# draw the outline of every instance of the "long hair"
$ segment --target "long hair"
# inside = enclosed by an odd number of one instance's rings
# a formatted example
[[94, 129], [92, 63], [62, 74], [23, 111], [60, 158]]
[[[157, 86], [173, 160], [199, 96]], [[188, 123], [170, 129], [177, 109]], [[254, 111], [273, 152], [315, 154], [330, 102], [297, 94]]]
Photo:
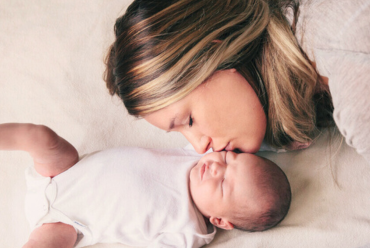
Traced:
[[[110, 93], [119, 95], [131, 116], [143, 116], [163, 108], [183, 98], [201, 84], [217, 70], [236, 68], [248, 81], [255, 91], [265, 109], [267, 120], [266, 141], [276, 147], [284, 147], [294, 140], [302, 143], [311, 141], [317, 131], [315, 92], [317, 88], [318, 74], [298, 44], [294, 35], [295, 20], [291, 26], [283, 13], [289, 8], [293, 9], [297, 21], [299, 5], [295, 1], [261, 0], [171, 0], [164, 1], [152, 0], [136, 0], [128, 8], [125, 14], [116, 20], [115, 29], [116, 40], [110, 48], [106, 60], [105, 80]], [[318, 97], [325, 102], [330, 101], [330, 95], [326, 94], [326, 98]]]

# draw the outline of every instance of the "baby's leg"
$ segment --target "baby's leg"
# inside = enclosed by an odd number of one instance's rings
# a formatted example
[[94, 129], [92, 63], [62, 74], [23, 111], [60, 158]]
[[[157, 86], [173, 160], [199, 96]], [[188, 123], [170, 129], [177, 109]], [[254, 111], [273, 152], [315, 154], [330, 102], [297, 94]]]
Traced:
[[41, 125], [18, 123], [7, 123], [3, 124], [0, 124], [0, 150], [22, 150], [28, 152], [33, 158], [36, 171], [43, 176], [48, 177], [53, 177], [63, 172], [75, 164], [78, 160], [78, 155], [77, 151], [69, 142], [65, 140], [48, 127]]
[[27, 243], [22, 248], [72, 248], [77, 240], [77, 234], [74, 228], [70, 225], [62, 223], [50, 223], [48, 224], [44, 224], [34, 230], [31, 234]]

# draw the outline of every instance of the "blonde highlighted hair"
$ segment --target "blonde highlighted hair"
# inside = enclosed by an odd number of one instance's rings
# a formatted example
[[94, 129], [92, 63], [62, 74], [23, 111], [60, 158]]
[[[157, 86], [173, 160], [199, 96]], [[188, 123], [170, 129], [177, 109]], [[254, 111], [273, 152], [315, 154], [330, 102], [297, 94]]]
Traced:
[[[319, 76], [299, 46], [294, 35], [295, 22], [290, 26], [284, 15], [285, 10], [292, 8], [294, 13], [298, 14], [298, 5], [295, 1], [261, 0], [135, 0], [128, 8], [125, 14], [116, 20], [115, 29], [116, 40], [112, 45], [106, 59], [105, 80], [110, 93], [120, 96], [130, 115], [143, 116], [163, 108], [183, 98], [201, 84], [217, 70], [235, 68], [249, 81], [264, 107], [268, 122], [266, 134], [266, 141], [276, 147], [286, 147], [292, 140], [304, 143], [312, 140], [317, 129], [317, 105], [314, 97]], [[329, 104], [328, 112], [330, 117], [331, 106], [329, 93], [325, 92], [318, 98]]]

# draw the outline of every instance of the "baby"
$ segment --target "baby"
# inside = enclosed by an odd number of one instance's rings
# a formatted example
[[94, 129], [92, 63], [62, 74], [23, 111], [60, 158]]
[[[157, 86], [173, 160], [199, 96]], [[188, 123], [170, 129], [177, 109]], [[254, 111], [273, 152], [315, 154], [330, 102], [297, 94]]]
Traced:
[[202, 157], [194, 152], [182, 149], [171, 149], [161, 150], [126, 147], [111, 149], [87, 155], [80, 159], [75, 148], [49, 128], [41, 125], [8, 123], [0, 125], [0, 150], [25, 150], [33, 157], [33, 165], [26, 170], [28, 192], [26, 198], [26, 214], [33, 230], [25, 247], [82, 247], [99, 243], [121, 243], [133, 246], [166, 247], [199, 247], [212, 242], [217, 227], [229, 230], [235, 228], [250, 231], [262, 231], [277, 225], [286, 215], [290, 205], [291, 193], [287, 178], [280, 168], [272, 162], [252, 154], [228, 152], [224, 151], [209, 153]]

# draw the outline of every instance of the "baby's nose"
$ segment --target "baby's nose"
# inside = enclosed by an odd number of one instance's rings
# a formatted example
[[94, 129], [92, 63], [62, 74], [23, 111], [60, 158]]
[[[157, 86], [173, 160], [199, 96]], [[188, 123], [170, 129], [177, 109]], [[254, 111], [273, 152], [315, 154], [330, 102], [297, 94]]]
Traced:
[[220, 174], [220, 169], [221, 169], [219, 164], [216, 162], [214, 162], [210, 167], [210, 171], [212, 176], [214, 177], [218, 176], [219, 172]]

